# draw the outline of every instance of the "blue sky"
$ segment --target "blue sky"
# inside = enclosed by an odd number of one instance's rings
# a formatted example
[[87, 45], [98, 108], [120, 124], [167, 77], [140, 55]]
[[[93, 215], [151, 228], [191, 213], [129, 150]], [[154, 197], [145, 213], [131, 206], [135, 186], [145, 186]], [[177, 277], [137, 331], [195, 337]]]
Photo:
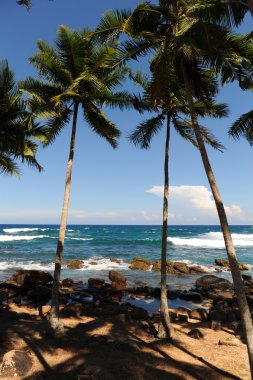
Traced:
[[[135, 148], [127, 141], [126, 136], [142, 118], [134, 111], [123, 111], [115, 110], [107, 113], [121, 130], [122, 134], [118, 149], [114, 150], [91, 131], [80, 116], [78, 123], [77, 142], [73, 171], [69, 218], [69, 223], [78, 224], [161, 224], [162, 214], [162, 197], [164, 141], [164, 131], [154, 138], [151, 149], [146, 151]], [[37, 75], [26, 59], [36, 51], [36, 40], [43, 39], [53, 44], [58, 25], [63, 24], [76, 29], [86, 26], [93, 27], [97, 24], [101, 14], [107, 10], [119, 7], [134, 7], [140, 1], [130, 0], [121, 2], [114, 0], [93, 0], [92, 2], [83, 0], [33, 0], [33, 6], [29, 13], [17, 5], [14, 0], [2, 0], [0, 7], [0, 58], [7, 58], [10, 66], [15, 72], [18, 80], [30, 75]], [[70, 128], [66, 128], [62, 134], [52, 146], [39, 151], [38, 158], [45, 170], [42, 174], [22, 165], [22, 179], [1, 176], [0, 223], [59, 223], [62, 202], [69, 145]], [[253, 224], [253, 186], [252, 165], [253, 149], [244, 141], [235, 142], [227, 136], [228, 127], [238, 116], [253, 108], [253, 96], [251, 92], [241, 92], [235, 83], [222, 89], [217, 99], [228, 104], [230, 108], [229, 117], [222, 120], [206, 120], [205, 125], [210, 128], [227, 148], [223, 154], [209, 149], [210, 158], [227, 210], [230, 224]], [[171, 198], [169, 207], [171, 224], [217, 224], [217, 218], [212, 198], [200, 157], [199, 152], [172, 132], [170, 166]], [[252, 30], [252, 20], [248, 16], [241, 30], [245, 32]], [[143, 61], [135, 67], [146, 66]]]

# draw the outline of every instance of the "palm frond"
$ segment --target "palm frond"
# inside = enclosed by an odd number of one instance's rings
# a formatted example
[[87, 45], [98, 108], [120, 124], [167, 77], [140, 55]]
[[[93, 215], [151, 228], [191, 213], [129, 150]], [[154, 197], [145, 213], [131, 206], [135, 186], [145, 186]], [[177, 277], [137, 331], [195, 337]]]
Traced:
[[231, 136], [235, 139], [239, 139], [240, 137], [244, 137], [248, 140], [251, 145], [253, 144], [253, 110], [252, 110], [240, 116], [233, 124], [228, 133]]
[[148, 149], [150, 145], [152, 139], [154, 135], [156, 135], [161, 128], [162, 128], [165, 117], [166, 116], [162, 114], [148, 119], [140, 123], [135, 130], [131, 133], [129, 137], [130, 141], [144, 149]]

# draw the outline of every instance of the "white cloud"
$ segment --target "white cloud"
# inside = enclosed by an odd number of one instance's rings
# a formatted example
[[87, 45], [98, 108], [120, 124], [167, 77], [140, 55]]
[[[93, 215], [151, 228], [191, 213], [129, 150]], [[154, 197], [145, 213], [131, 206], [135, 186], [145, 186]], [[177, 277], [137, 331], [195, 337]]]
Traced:
[[[171, 186], [169, 192], [170, 190], [169, 208], [174, 214], [173, 222], [184, 223], [218, 223], [217, 213], [214, 200], [213, 199], [211, 191], [205, 186], [197, 186], [183, 185], [181, 186]], [[252, 219], [245, 215], [243, 211], [239, 205], [226, 205], [225, 208], [228, 217], [231, 223], [252, 223]], [[163, 186], [155, 186], [145, 191], [159, 197], [163, 197]]]

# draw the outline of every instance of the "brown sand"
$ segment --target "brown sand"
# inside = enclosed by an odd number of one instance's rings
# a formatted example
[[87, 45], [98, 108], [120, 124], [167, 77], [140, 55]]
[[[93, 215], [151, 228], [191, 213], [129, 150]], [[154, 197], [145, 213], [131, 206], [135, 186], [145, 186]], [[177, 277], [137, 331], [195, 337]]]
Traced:
[[[18, 307], [12, 304], [10, 309], [21, 313], [25, 313], [21, 319], [17, 320], [4, 317], [4, 313], [0, 314], [1, 359], [8, 350], [15, 349], [25, 350], [30, 353], [33, 363], [33, 370], [22, 380], [40, 380], [44, 379], [69, 380], [164, 380], [173, 379], [177, 380], [190, 379], [216, 380], [223, 379], [250, 379], [246, 346], [238, 338], [238, 346], [228, 346], [218, 345], [219, 340], [231, 337], [234, 333], [226, 329], [216, 332], [208, 328], [208, 324], [198, 322], [191, 320], [187, 322], [174, 324], [177, 334], [177, 338], [173, 344], [154, 338], [150, 332], [144, 329], [148, 326], [145, 322], [127, 321], [120, 316], [99, 317], [64, 318], [65, 331], [65, 337], [57, 340], [45, 334], [45, 323], [39, 318], [37, 310]], [[196, 327], [200, 328], [205, 334], [204, 339], [198, 340], [188, 337], [187, 332]]]

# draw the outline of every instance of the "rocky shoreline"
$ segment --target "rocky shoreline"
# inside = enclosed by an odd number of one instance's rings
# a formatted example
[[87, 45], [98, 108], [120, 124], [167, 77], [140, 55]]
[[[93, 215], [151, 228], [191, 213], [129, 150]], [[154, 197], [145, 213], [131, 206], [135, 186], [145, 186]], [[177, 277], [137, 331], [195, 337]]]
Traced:
[[[108, 274], [108, 281], [97, 278], [89, 278], [87, 283], [80, 281], [75, 281], [70, 278], [62, 279], [60, 293], [60, 312], [64, 321], [72, 320], [79, 321], [88, 318], [92, 318], [100, 323], [105, 321], [109, 324], [113, 322], [116, 326], [135, 326], [149, 336], [156, 337], [160, 320], [159, 311], [151, 313], [147, 309], [132, 304], [140, 299], [156, 299], [159, 303], [160, 287], [143, 286], [137, 285], [128, 288], [127, 279], [124, 274], [111, 270]], [[208, 335], [207, 331], [221, 331], [227, 328], [235, 336], [219, 340], [219, 345], [230, 346], [237, 346], [244, 342], [244, 335], [240, 319], [240, 315], [236, 298], [234, 294], [232, 283], [226, 279], [212, 275], [206, 274], [198, 277], [193, 288], [186, 290], [167, 290], [168, 301], [177, 299], [189, 303], [189, 307], [178, 307], [174, 309], [170, 308], [169, 311], [172, 322], [178, 326], [185, 326], [193, 322], [194, 328], [188, 329], [187, 334], [193, 340], [204, 339]], [[10, 279], [0, 283], [0, 320], [4, 323], [21, 323], [25, 321], [32, 323], [35, 312], [44, 322], [49, 316], [52, 285], [53, 278], [50, 273], [36, 270], [17, 270]], [[4, 355], [0, 372], [0, 377], [6, 378], [4, 372], [9, 360], [18, 360], [24, 361], [24, 368], [30, 368], [25, 357], [13, 350], [12, 354], [8, 352]], [[243, 279], [249, 305], [253, 316], [253, 280], [251, 276], [243, 274]], [[126, 341], [122, 343], [127, 350], [136, 350], [136, 343]], [[91, 341], [96, 344], [96, 339]], [[15, 376], [15, 370], [11, 376]], [[104, 343], [99, 340], [98, 344]]]

